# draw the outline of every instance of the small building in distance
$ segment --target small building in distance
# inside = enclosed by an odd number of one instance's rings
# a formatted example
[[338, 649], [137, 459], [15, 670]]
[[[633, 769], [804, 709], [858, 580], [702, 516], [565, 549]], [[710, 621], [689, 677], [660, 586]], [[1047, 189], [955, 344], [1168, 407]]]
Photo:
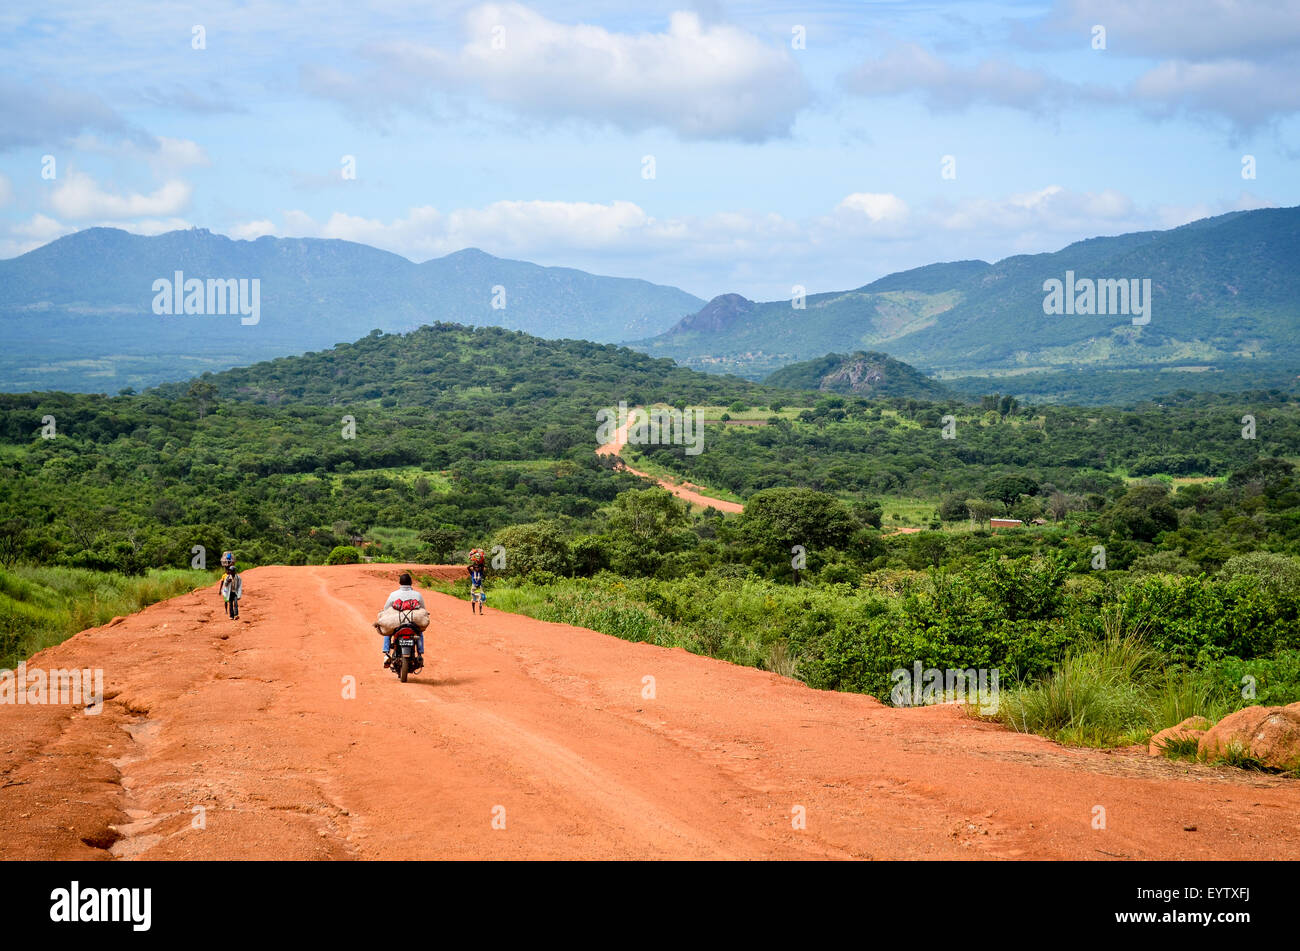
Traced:
[[1019, 519], [1001, 518], [990, 518], [989, 523], [991, 528], [1010, 528], [1022, 526], [1023, 522]]

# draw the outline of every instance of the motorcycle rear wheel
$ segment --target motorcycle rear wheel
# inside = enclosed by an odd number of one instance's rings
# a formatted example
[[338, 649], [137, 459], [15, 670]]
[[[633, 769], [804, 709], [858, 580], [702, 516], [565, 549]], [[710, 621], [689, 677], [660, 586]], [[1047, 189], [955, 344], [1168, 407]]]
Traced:
[[408, 676], [411, 662], [409, 657], [402, 657], [399, 666], [399, 678], [402, 683], [406, 683], [408, 680]]

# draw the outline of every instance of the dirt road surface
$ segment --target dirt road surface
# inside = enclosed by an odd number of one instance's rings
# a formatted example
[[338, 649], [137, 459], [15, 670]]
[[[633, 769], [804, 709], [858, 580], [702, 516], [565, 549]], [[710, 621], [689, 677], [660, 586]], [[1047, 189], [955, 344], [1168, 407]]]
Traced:
[[963, 717], [951, 708], [893, 709], [864, 696], [821, 692], [773, 674], [496, 611], [473, 617], [466, 602], [431, 593], [430, 666], [404, 686], [385, 669], [371, 624], [398, 567], [360, 566], [268, 567], [246, 571], [242, 620], [225, 619], [215, 588], [178, 597], [70, 639], [28, 661], [31, 668], [103, 668], [108, 699], [97, 717], [67, 706], [0, 705], [0, 858], [236, 859], [789, 858], [795, 859], [1182, 858], [1300, 858], [1300, 782], [1148, 758], [1143, 753], [1072, 750]]
[[[703, 494], [698, 486], [688, 482], [676, 483], [657, 478], [621, 462], [619, 467], [640, 477], [654, 481], [675, 496], [702, 508], [711, 507], [723, 512], [732, 513], [741, 513], [744, 507], [739, 503], [711, 497]], [[596, 455], [618, 455], [628, 442], [628, 433], [633, 421], [630, 419], [615, 431], [610, 442], [597, 447]]]

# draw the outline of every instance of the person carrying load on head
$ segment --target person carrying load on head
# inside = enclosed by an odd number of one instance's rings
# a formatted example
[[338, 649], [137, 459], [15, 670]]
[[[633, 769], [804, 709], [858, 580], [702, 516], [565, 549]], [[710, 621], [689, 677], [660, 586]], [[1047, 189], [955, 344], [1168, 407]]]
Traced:
[[399, 587], [388, 596], [375, 626], [383, 635], [384, 668], [389, 668], [392, 659], [390, 654], [392, 633], [395, 628], [405, 621], [410, 621], [419, 631], [417, 642], [418, 655], [422, 659], [424, 652], [424, 629], [429, 623], [427, 610], [422, 593], [413, 588], [411, 575], [404, 571], [399, 578]]
[[476, 604], [479, 615], [481, 615], [486, 601], [484, 586], [486, 563], [486, 553], [481, 549], [472, 549], [469, 555], [469, 562], [467, 569], [469, 576], [471, 613], [475, 612]]
[[242, 597], [242, 578], [235, 568], [233, 552], [223, 552], [221, 563], [225, 570], [219, 587], [220, 593], [226, 605], [228, 614], [231, 619], [239, 619], [239, 601]]

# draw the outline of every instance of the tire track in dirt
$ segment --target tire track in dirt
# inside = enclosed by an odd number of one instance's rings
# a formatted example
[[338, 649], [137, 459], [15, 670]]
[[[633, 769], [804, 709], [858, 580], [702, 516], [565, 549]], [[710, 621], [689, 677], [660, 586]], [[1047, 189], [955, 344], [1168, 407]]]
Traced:
[[[405, 686], [384, 668], [371, 621], [401, 566], [336, 566], [250, 569], [240, 622], [221, 617], [213, 590], [173, 598], [113, 624], [83, 632], [28, 662], [44, 668], [103, 667], [108, 699], [100, 717], [59, 706], [0, 706], [0, 857], [7, 858], [882, 858], [1300, 858], [1300, 783], [1255, 774], [1149, 759], [1141, 752], [1074, 750], [963, 717], [951, 708], [893, 709], [864, 696], [816, 691], [769, 673], [496, 611], [471, 616], [466, 601], [430, 592], [427, 667]], [[1107, 829], [1092, 828], [1095, 805], [1106, 807]], [[504, 808], [505, 828], [492, 827], [496, 808]], [[453, 578], [462, 568], [434, 569]]]

